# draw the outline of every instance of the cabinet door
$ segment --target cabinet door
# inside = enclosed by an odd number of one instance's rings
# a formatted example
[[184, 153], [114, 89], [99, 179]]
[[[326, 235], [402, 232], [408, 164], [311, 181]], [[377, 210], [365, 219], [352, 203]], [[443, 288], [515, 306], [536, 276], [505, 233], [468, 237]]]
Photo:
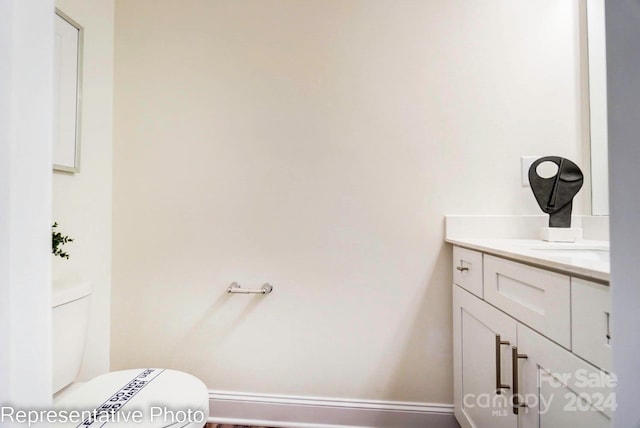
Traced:
[[[495, 308], [479, 299], [467, 291], [454, 285], [454, 405], [455, 416], [463, 428], [517, 428], [517, 417], [511, 412], [510, 401], [511, 391], [510, 387], [511, 375], [511, 345], [516, 344], [516, 321]], [[509, 387], [497, 390], [498, 381]], [[497, 335], [502, 343], [497, 342]]]
[[610, 375], [581, 359], [522, 324], [518, 324], [518, 354], [527, 355], [526, 359], [519, 359], [517, 365], [519, 376], [518, 383], [520, 400], [529, 406], [519, 409], [520, 428], [557, 428], [561, 427], [606, 428], [610, 426], [611, 413], [615, 408], [615, 397], [611, 387], [614, 381]]

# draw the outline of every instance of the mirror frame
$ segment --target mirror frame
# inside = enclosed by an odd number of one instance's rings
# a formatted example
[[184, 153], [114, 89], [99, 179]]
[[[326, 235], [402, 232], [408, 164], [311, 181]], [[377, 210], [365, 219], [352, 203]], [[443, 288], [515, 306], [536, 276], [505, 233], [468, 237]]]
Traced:
[[591, 215], [609, 215], [608, 144], [607, 101], [606, 58], [605, 13], [604, 0], [586, 0], [587, 30], [588, 84], [589, 118], [590, 159], [591, 179]]
[[80, 160], [82, 93], [84, 37], [84, 28], [58, 8], [55, 8], [55, 39], [54, 68], [55, 72], [54, 85], [54, 124], [53, 147], [53, 171], [76, 173], [80, 171]]

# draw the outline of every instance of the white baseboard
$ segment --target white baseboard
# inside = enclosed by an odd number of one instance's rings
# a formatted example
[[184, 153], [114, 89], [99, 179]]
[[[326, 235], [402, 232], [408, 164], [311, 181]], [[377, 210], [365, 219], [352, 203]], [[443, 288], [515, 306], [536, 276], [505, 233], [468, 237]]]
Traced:
[[323, 398], [243, 393], [223, 391], [210, 391], [210, 423], [264, 426], [283, 428], [445, 428], [460, 428], [453, 415], [453, 406], [448, 404], [438, 404], [407, 402], [362, 400]]

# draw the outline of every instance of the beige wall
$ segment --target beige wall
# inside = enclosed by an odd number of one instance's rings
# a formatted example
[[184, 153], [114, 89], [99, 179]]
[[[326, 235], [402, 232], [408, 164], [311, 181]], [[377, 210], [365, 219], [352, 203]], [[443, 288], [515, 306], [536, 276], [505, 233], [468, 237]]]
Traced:
[[[539, 212], [530, 190], [520, 186], [520, 156], [555, 154], [581, 160], [580, 67], [577, 2], [353, 0], [349, 1], [241, 0], [116, 0], [112, 367], [163, 366], [185, 369], [201, 377], [211, 389], [278, 394], [448, 403], [452, 402], [450, 248], [442, 243], [444, 214], [531, 214]], [[224, 294], [232, 280], [253, 288], [267, 281], [275, 287], [267, 297]]]
[[74, 238], [75, 242], [64, 246], [70, 255], [70, 260], [54, 259], [53, 272], [54, 280], [91, 280], [94, 288], [88, 341], [82, 374], [83, 379], [109, 370], [109, 359], [111, 263], [113, 112], [113, 56], [114, 0], [56, 0], [57, 7], [84, 27], [84, 53], [81, 136], [81, 172], [76, 174], [53, 172], [53, 219], [60, 224], [60, 231]]

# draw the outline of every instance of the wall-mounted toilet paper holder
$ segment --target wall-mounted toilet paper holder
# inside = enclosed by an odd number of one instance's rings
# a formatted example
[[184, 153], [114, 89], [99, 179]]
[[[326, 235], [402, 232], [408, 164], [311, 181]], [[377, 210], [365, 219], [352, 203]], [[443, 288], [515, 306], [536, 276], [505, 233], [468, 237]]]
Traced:
[[272, 292], [273, 288], [274, 287], [267, 283], [264, 283], [260, 289], [242, 289], [240, 285], [236, 282], [232, 282], [227, 289], [227, 293], [232, 294], [268, 294]]

